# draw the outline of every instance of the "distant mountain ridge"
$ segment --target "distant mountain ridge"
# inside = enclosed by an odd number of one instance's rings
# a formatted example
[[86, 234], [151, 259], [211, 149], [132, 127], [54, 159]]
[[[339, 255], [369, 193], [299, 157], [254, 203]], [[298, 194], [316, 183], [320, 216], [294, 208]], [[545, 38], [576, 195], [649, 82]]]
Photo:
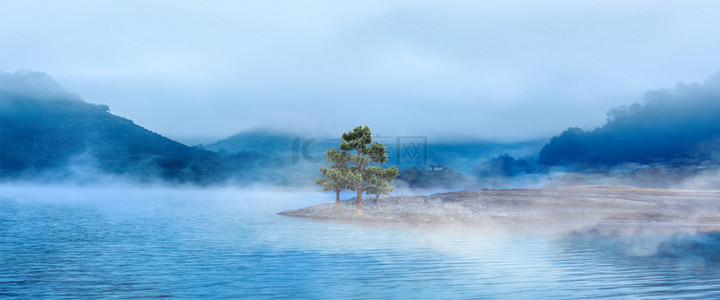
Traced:
[[256, 129], [254, 130], [245, 130], [221, 140], [208, 144], [203, 145], [204, 148], [212, 151], [229, 153], [252, 152], [262, 153], [271, 156], [281, 156], [286, 157], [291, 155], [293, 140], [301, 138], [298, 136], [290, 133], [267, 129]]
[[[45, 178], [72, 180], [78, 169], [88, 170], [89, 174], [119, 175], [145, 182], [160, 180], [167, 182], [200, 184], [265, 182], [273, 184], [302, 186], [311, 185], [318, 175], [317, 168], [326, 164], [323, 153], [327, 148], [336, 148], [340, 141], [336, 139], [298, 136], [290, 133], [262, 129], [242, 132], [211, 144], [190, 147], [146, 129], [125, 118], [111, 114], [108, 106], [88, 103], [76, 95], [66, 92], [45, 73], [20, 71], [13, 73], [0, 72], [0, 180]], [[649, 92], [643, 103], [610, 110], [607, 124], [594, 130], [571, 128], [547, 141], [540, 140], [512, 143], [496, 143], [476, 140], [437, 143], [427, 139], [415, 149], [420, 152], [405, 157], [402, 151], [409, 148], [397, 137], [385, 137], [382, 141], [388, 147], [389, 163], [396, 165], [403, 171], [398, 179], [413, 187], [447, 187], [473, 184], [467, 175], [475, 175], [475, 184], [506, 178], [550, 174], [557, 170], [564, 172], [614, 172], [612, 176], [632, 174], [648, 174], [650, 179], [655, 180], [654, 174], [678, 180], [706, 170], [720, 169], [720, 72], [701, 84], [680, 84], [674, 89]]]
[[540, 151], [538, 162], [546, 166], [563, 166], [575, 169], [611, 167], [626, 163], [680, 165], [699, 165], [720, 160], [720, 72], [701, 83], [686, 84], [680, 83], [673, 89], [664, 89], [648, 92], [643, 102], [614, 109], [608, 113], [608, 121], [604, 126], [588, 131], [577, 128], [570, 128], [550, 140]]
[[67, 169], [72, 161], [79, 157], [91, 167], [108, 174], [130, 175], [141, 180], [151, 180], [158, 178], [171, 182], [204, 184], [228, 179], [229, 173], [216, 153], [187, 146], [148, 130], [127, 119], [109, 113], [108, 106], [86, 103], [76, 96], [62, 91], [49, 76], [39, 72], [18, 72], [11, 74], [3, 73], [0, 79], [0, 178], [13, 179], [38, 176], [45, 172], [51, 171], [61, 177], [73, 175]]

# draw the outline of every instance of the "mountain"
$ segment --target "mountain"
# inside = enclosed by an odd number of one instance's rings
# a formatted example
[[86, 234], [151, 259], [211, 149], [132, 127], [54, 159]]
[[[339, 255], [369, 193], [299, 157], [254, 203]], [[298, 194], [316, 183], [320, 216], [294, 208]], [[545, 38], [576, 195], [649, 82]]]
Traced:
[[671, 90], [664, 89], [648, 92], [643, 102], [614, 109], [609, 112], [607, 122], [604, 126], [588, 131], [577, 128], [570, 128], [550, 140], [540, 151], [538, 161], [541, 165], [569, 167], [575, 169], [598, 168], [606, 168], [628, 163], [647, 164], [659, 164], [678, 166], [713, 164], [719, 161], [720, 155], [720, 72], [701, 83], [685, 84], [681, 83]]
[[245, 152], [254, 152], [278, 155], [278, 154], [287, 156], [291, 147], [292, 140], [296, 137], [292, 135], [293, 134], [263, 129], [244, 131], [210, 144], [203, 145], [206, 149], [218, 152], [234, 153]]
[[232, 173], [226, 161], [237, 161], [243, 159], [238, 157], [225, 158], [214, 152], [186, 146], [144, 128], [127, 119], [111, 114], [108, 106], [87, 103], [75, 95], [65, 92], [45, 73], [20, 71], [13, 73], [0, 73], [0, 178], [4, 180], [24, 178], [34, 178], [52, 173], [55, 178], [66, 179], [73, 176], [73, 169], [77, 170], [79, 163], [82, 167], [107, 174], [124, 175], [144, 181], [160, 179], [171, 182], [207, 184], [227, 180]]

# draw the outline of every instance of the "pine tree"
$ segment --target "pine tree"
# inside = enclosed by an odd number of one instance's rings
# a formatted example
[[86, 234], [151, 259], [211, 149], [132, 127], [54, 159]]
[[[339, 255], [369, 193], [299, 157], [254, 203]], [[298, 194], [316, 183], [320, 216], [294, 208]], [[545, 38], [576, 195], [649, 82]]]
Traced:
[[368, 168], [369, 173], [373, 176], [367, 180], [371, 185], [366, 186], [365, 189], [366, 194], [371, 195], [375, 195], [376, 199], [376, 209], [380, 210], [379, 209], [379, 203], [381, 194], [387, 195], [394, 190], [394, 187], [390, 185], [399, 173], [398, 167], [394, 166], [386, 169], [382, 169], [381, 167], [374, 166]]
[[384, 164], [388, 159], [386, 153], [386, 149], [382, 144], [372, 141], [371, 132], [369, 126], [357, 126], [352, 131], [342, 134], [343, 141], [338, 148], [350, 155], [348, 160], [351, 172], [348, 173], [347, 181], [354, 186], [357, 193], [356, 200], [356, 214], [362, 214], [362, 195], [366, 186], [371, 185], [373, 176], [378, 173], [378, 169], [383, 169], [379, 166], [371, 166], [370, 163], [379, 164]]
[[348, 162], [350, 160], [350, 156], [348, 153], [339, 151], [336, 149], [328, 149], [325, 154], [329, 163], [329, 167], [322, 167], [318, 169], [324, 177], [316, 180], [316, 184], [322, 185], [324, 191], [334, 191], [336, 194], [336, 204], [335, 209], [339, 210], [340, 192], [344, 190], [355, 190], [355, 188], [347, 179], [350, 175], [351, 170], [350, 170]]
[[387, 162], [386, 148], [382, 144], [372, 141], [371, 132], [369, 126], [357, 126], [351, 131], [342, 134], [343, 141], [339, 144], [339, 149], [328, 149], [326, 153], [329, 167], [319, 169], [324, 178], [316, 180], [316, 183], [322, 185], [325, 191], [336, 191], [336, 209], [339, 209], [339, 193], [343, 190], [353, 190], [357, 192], [356, 201], [356, 214], [362, 214], [362, 195], [365, 190], [370, 194], [377, 194], [377, 202], [380, 194], [387, 194], [394, 189], [390, 184], [398, 174], [398, 170], [395, 166], [385, 169], [379, 166]]

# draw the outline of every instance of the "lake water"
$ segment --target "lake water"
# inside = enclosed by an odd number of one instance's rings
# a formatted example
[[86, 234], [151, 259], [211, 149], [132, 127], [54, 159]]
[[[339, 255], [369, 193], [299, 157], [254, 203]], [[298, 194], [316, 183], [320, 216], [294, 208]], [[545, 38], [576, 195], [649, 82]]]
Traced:
[[293, 190], [235, 189], [147, 188], [117, 187], [0, 186], [0, 297], [43, 298], [99, 298], [182, 297], [201, 298], [402, 299], [488, 299], [589, 298], [601, 297], [669, 299], [685, 298], [720, 298], [720, 265], [706, 253], [696, 251], [691, 255], [662, 255], [657, 252], [659, 242], [674, 238], [667, 236], [631, 236], [619, 238], [545, 236], [480, 230], [438, 229], [403, 227], [367, 227], [299, 219], [275, 215], [278, 211], [331, 201], [334, 195]]

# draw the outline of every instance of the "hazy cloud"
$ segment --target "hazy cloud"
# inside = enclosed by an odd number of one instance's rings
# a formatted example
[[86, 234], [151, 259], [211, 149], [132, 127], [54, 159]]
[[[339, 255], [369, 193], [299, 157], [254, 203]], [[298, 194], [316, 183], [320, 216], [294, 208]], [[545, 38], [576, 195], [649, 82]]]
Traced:
[[618, 1], [586, 2], [547, 0], [492, 3], [471, 1], [365, 1], [361, 2], [317, 1], [209, 2], [199, 1], [152, 2], [130, 1], [116, 2], [74, 1], [58, 3], [43, 1], [4, 2], [0, 15], [0, 70], [30, 69], [48, 72], [68, 89], [90, 102], [108, 104], [115, 114], [125, 116], [154, 131], [187, 141], [202, 136], [220, 138], [250, 127], [272, 127], [333, 136], [358, 124], [369, 124], [377, 132], [395, 135], [405, 134], [514, 140], [549, 136], [573, 124], [589, 129], [603, 123], [606, 109], [633, 102], [649, 89], [671, 86], [679, 81], [696, 82], [720, 68], [720, 40], [714, 39], [720, 22], [715, 13], [720, 5], [712, 1]]
[[601, 167], [614, 166], [625, 163], [634, 163], [649, 164], [657, 162], [669, 163], [675, 165], [695, 165], [717, 159], [717, 146], [720, 140], [720, 73], [716, 73], [703, 83], [679, 84], [673, 89], [662, 89], [648, 92], [643, 103], [636, 103], [630, 106], [622, 106], [609, 111], [607, 124], [588, 132], [578, 128], [571, 128], [552, 138], [540, 153], [539, 162], [550, 166], [554, 165], [580, 167]]
[[35, 72], [23, 70], [20, 70], [10, 73], [0, 71], [0, 98], [2, 94], [14, 96], [28, 97], [36, 99], [69, 99], [80, 100], [79, 97], [66, 91], [55, 81], [48, 75], [42, 72]]

